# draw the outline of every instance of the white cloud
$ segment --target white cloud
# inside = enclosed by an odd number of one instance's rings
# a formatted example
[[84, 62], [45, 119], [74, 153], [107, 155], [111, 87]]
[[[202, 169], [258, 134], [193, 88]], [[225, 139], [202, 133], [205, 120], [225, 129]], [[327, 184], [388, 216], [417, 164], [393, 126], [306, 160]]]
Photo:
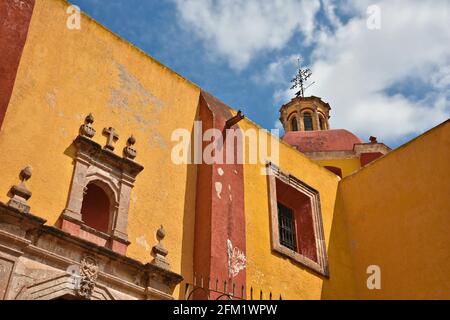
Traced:
[[[450, 86], [450, 3], [446, 0], [381, 0], [377, 2], [369, 0], [211, 0], [173, 0], [176, 4], [182, 24], [204, 42], [208, 51], [226, 59], [235, 70], [242, 70], [261, 52], [281, 50], [288, 44], [293, 35], [300, 32], [305, 40], [295, 49], [302, 51], [307, 46], [312, 47], [311, 66], [315, 83], [307, 92], [322, 97], [333, 106], [331, 125], [336, 128], [346, 128], [358, 134], [363, 138], [374, 135], [387, 142], [422, 132], [449, 118]], [[281, 59], [276, 59], [263, 71], [252, 78], [267, 84], [288, 86], [296, 56], [292, 55]], [[414, 84], [422, 82], [430, 91], [420, 92], [414, 100], [403, 91], [391, 96], [385, 92], [393, 86], [401, 84], [407, 87], [410, 79], [415, 79]], [[375, 4], [381, 8], [381, 30], [368, 30], [367, 25], [367, 8]], [[290, 91], [277, 89], [273, 98], [281, 105], [293, 96]], [[317, 20], [320, 4], [328, 21], [327, 25], [319, 24]], [[345, 21], [342, 16], [348, 17]]]
[[205, 43], [206, 47], [227, 60], [232, 68], [239, 70], [245, 68], [254, 56], [265, 50], [282, 49], [297, 31], [303, 34], [305, 43], [311, 42], [315, 26], [315, 16], [320, 7], [320, 0], [190, 0], [174, 0], [180, 17], [185, 27], [194, 32]]
[[265, 70], [261, 73], [257, 74], [252, 79], [257, 82], [262, 82], [266, 84], [284, 84], [286, 81], [286, 73], [288, 69], [294, 74], [298, 64], [298, 58], [302, 55], [299, 54], [295, 55], [291, 55], [288, 57], [282, 57], [269, 64]]
[[[386, 0], [377, 2], [381, 9], [382, 30], [369, 30], [366, 26], [366, 11], [369, 1], [354, 0], [348, 4], [353, 5], [351, 9], [360, 14], [346, 23], [337, 22], [332, 7], [328, 7], [328, 13], [335, 27], [334, 32], [324, 29], [318, 30], [314, 37], [315, 41], [312, 57], [315, 86], [310, 89], [309, 94], [321, 96], [333, 106], [331, 126], [353, 130], [364, 138], [374, 134], [386, 141], [392, 141], [410, 134], [419, 133], [447, 119], [450, 113], [450, 89], [449, 85], [450, 55], [450, 29], [449, 2], [442, 0]], [[390, 96], [384, 91], [395, 84], [403, 83], [409, 79], [418, 79], [429, 86], [429, 92], [423, 92], [420, 101], [412, 101], [406, 95], [398, 94]], [[292, 97], [292, 93], [287, 90], [284, 95], [285, 100]], [[279, 98], [280, 93], [276, 91], [274, 98]], [[324, 1], [325, 5], [332, 5], [331, 1]]]

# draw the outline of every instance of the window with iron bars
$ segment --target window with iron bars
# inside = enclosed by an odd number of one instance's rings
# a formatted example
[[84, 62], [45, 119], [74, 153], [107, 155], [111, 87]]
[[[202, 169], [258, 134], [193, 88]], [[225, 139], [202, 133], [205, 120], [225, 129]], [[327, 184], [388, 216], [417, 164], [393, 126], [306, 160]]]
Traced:
[[297, 249], [294, 214], [293, 210], [285, 206], [278, 202], [278, 212], [279, 226], [280, 244], [292, 250], [296, 251]]

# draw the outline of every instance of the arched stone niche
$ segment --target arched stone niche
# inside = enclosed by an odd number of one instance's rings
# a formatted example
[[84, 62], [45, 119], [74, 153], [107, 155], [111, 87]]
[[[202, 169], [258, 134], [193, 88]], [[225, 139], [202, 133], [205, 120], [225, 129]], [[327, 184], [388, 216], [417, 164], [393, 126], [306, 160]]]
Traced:
[[[74, 170], [67, 205], [60, 218], [62, 230], [95, 243], [109, 248], [124, 255], [129, 244], [127, 232], [129, 204], [136, 177], [144, 168], [133, 160], [126, 156], [120, 157], [107, 148], [103, 148], [97, 143], [92, 140], [90, 136], [80, 134], [73, 143], [77, 151], [74, 160]], [[110, 221], [107, 233], [92, 228], [84, 223], [81, 211], [86, 188], [91, 183], [95, 184], [103, 189], [111, 200]]]

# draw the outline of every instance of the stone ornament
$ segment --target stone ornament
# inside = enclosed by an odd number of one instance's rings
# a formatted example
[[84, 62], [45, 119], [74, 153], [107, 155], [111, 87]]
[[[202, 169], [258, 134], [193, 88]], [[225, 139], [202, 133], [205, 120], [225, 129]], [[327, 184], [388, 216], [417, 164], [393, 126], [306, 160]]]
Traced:
[[80, 135], [90, 138], [90, 139], [93, 138], [96, 132], [96, 131], [92, 126], [93, 121], [94, 123], [94, 118], [91, 112], [85, 119], [85, 123], [80, 127]]
[[127, 145], [123, 150], [123, 156], [128, 159], [133, 160], [136, 158], [137, 152], [135, 148], [133, 147], [136, 142], [136, 140], [132, 134], [128, 139], [127, 141]]
[[98, 267], [97, 262], [95, 258], [89, 255], [85, 255], [81, 260], [80, 269], [80, 283], [77, 292], [78, 295], [86, 299], [90, 299], [94, 290], [98, 275]]
[[166, 257], [168, 254], [168, 250], [163, 247], [162, 240], [165, 238], [166, 234], [165, 230], [163, 226], [162, 226], [157, 230], [156, 237], [157, 235], [158, 244], [153, 247], [152, 250], [152, 254], [154, 257], [153, 261], [151, 262], [152, 264], [167, 270], [170, 270], [170, 264], [167, 262]]
[[119, 136], [115, 129], [111, 127], [107, 128], [104, 128], [103, 131], [103, 135], [107, 137], [107, 142], [105, 146], [104, 145], [104, 149], [111, 151], [111, 152], [114, 151], [115, 147], [114, 148], [114, 143], [118, 141], [119, 137]]
[[[125, 255], [129, 244], [127, 232], [128, 220], [128, 213], [132, 191], [137, 175], [145, 168], [135, 161], [136, 151], [133, 146], [137, 140], [132, 136], [128, 139], [127, 146], [123, 156], [114, 153], [115, 143], [120, 136], [112, 126], [103, 129], [103, 133], [107, 138], [106, 146], [101, 145], [92, 139], [84, 135], [78, 135], [72, 144], [76, 152], [74, 158], [74, 170], [67, 205], [62, 214], [61, 221], [61, 229], [75, 236], [85, 237], [86, 233], [81, 231], [82, 227], [86, 226], [81, 215], [82, 205], [85, 194], [85, 187], [92, 183], [99, 183], [104, 186], [104, 190], [111, 195], [110, 218], [111, 224], [108, 232], [109, 238], [105, 246], [120, 254]], [[95, 233], [92, 229], [89, 234]]]
[[31, 197], [32, 193], [28, 189], [24, 183], [31, 178], [32, 174], [32, 169], [29, 165], [20, 172], [20, 179], [21, 181], [19, 185], [14, 185], [10, 190], [11, 198], [8, 202], [7, 205], [23, 213], [29, 213], [31, 207], [27, 204], [27, 200]]

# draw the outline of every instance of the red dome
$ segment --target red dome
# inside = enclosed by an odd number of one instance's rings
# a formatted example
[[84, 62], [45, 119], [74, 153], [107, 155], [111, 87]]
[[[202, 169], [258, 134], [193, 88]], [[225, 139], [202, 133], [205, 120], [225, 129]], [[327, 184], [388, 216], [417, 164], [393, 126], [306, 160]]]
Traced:
[[333, 129], [335, 130], [313, 131], [304, 131], [288, 132], [283, 136], [283, 141], [295, 147], [302, 152], [338, 151], [352, 151], [354, 144], [364, 143], [362, 140], [352, 133], [343, 129]]

